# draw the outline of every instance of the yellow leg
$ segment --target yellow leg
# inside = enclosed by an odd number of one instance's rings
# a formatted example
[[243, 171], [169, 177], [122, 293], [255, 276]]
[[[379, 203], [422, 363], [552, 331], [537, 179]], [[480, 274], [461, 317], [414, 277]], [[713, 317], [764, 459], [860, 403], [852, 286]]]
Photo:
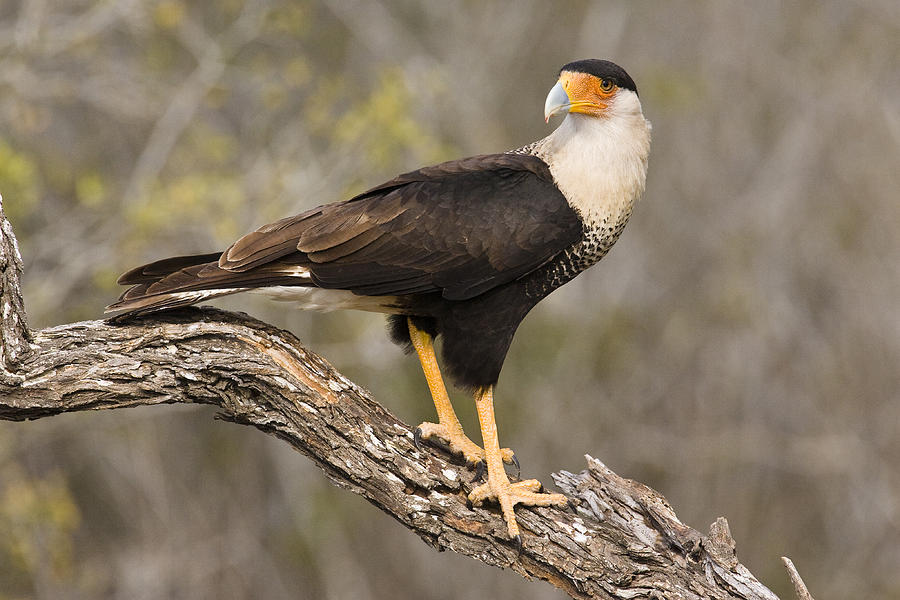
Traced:
[[521, 504], [536, 506], [566, 505], [567, 499], [563, 494], [541, 493], [542, 485], [538, 480], [533, 479], [510, 483], [503, 466], [494, 412], [492, 396], [492, 386], [476, 391], [475, 398], [482, 434], [488, 475], [487, 482], [474, 489], [468, 496], [473, 505], [478, 506], [485, 500], [492, 499], [498, 502], [507, 525], [509, 536], [514, 539], [519, 537], [519, 529], [514, 512], [514, 504]]
[[[437, 439], [446, 443], [451, 452], [462, 455], [470, 464], [481, 462], [484, 458], [484, 451], [467, 437], [453, 408], [441, 375], [435, 354], [432, 339], [430, 335], [414, 326], [411, 319], [408, 319], [410, 338], [420, 360], [438, 415], [438, 423], [425, 422], [419, 425], [417, 434], [423, 439]], [[502, 460], [508, 463], [513, 463], [514, 459], [513, 453], [509, 448], [501, 450]]]

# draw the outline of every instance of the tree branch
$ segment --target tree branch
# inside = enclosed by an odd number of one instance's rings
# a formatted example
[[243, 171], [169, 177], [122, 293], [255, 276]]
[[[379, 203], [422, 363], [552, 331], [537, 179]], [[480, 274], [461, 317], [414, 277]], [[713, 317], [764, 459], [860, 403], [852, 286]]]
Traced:
[[20, 364], [31, 352], [30, 333], [27, 327], [26, 313], [20, 287], [20, 280], [22, 273], [22, 262], [17, 243], [12, 228], [3, 211], [3, 198], [0, 194], [0, 385], [10, 385], [23, 382], [23, 377], [16, 373]]
[[799, 600], [814, 600], [801, 577], [794, 564], [788, 557], [780, 557], [788, 572], [789, 576], [793, 584]]
[[726, 521], [719, 518], [706, 536], [680, 522], [662, 495], [639, 483], [621, 478], [596, 459], [587, 456], [588, 468], [578, 474], [563, 472], [553, 475], [558, 486], [578, 507], [574, 510], [520, 507], [516, 512], [524, 534], [521, 554], [507, 539], [506, 525], [495, 509], [466, 507], [466, 494], [472, 488], [470, 471], [439, 449], [416, 450], [410, 429], [322, 359], [304, 348], [294, 335], [244, 315], [207, 308], [189, 309], [123, 323], [92, 321], [69, 324], [33, 332], [30, 347], [18, 283], [19, 264], [14, 238], [0, 206], [3, 326], [2, 335], [4, 368], [13, 376], [0, 380], [0, 418], [7, 420], [33, 419], [73, 411], [175, 403], [198, 403], [218, 406], [224, 419], [253, 426], [280, 438], [312, 459], [336, 485], [361, 495], [439, 550], [448, 549], [528, 577], [542, 578], [575, 598], [713, 598], [773, 599], [777, 598], [737, 561]]

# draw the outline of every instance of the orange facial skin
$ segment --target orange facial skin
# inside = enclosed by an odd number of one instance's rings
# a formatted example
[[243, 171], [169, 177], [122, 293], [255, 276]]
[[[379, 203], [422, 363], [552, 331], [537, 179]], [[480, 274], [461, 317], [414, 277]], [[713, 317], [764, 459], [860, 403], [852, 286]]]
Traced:
[[608, 103], [617, 91], [617, 86], [611, 81], [607, 79], [601, 79], [592, 75], [579, 72], [563, 71], [560, 75], [559, 81], [563, 86], [570, 100], [569, 112], [587, 114], [595, 116], [602, 116], [604, 111], [608, 108]]

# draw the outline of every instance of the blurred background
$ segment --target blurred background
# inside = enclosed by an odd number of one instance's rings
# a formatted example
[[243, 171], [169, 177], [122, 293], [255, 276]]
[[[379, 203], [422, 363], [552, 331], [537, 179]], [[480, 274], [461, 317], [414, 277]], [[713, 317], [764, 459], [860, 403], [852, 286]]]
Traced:
[[[32, 328], [96, 318], [118, 294], [115, 276], [136, 264], [172, 255], [219, 250], [262, 223], [358, 192], [403, 171], [458, 156], [508, 150], [545, 136], [542, 105], [562, 63], [598, 56], [620, 62], [636, 80], [654, 135], [647, 191], [619, 243], [600, 264], [543, 302], [521, 326], [496, 392], [501, 442], [514, 448], [526, 474], [549, 482], [552, 470], [582, 470], [586, 452], [666, 495], [683, 521], [705, 532], [716, 516], [728, 517], [740, 560], [783, 598], [794, 597], [778, 557], [791, 556], [817, 598], [900, 598], [900, 160], [900, 4], [896, 0], [759, 2], [350, 1], [6, 0], [0, 4], [0, 190], [25, 260], [25, 298]], [[438, 553], [361, 499], [332, 487], [307, 459], [256, 430], [215, 421], [211, 407], [175, 406], [62, 416], [31, 423], [0, 423], [0, 598], [109, 599], [206, 598], [563, 598], [562, 592], [450, 553]], [[289, 329], [411, 425], [432, 418], [433, 409], [418, 364], [387, 341], [382, 316], [359, 313], [307, 314], [248, 296], [218, 303]], [[456, 401], [469, 432], [478, 430], [468, 396], [457, 392]]]

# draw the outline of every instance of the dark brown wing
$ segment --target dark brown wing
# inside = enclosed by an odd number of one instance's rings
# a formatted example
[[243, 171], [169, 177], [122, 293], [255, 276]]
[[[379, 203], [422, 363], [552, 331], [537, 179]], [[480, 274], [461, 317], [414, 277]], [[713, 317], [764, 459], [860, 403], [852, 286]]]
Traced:
[[323, 206], [266, 226], [238, 240], [219, 258], [219, 267], [227, 271], [249, 274], [265, 265], [285, 262], [309, 266], [314, 284], [325, 288], [346, 289], [365, 295], [396, 295], [440, 291], [448, 300], [464, 300], [511, 281], [535, 269], [578, 241], [582, 234], [582, 224], [552, 180], [547, 164], [534, 156], [501, 154], [479, 156], [428, 167], [401, 176], [345, 202]]
[[120, 278], [120, 283], [133, 284], [108, 311], [147, 312], [195, 303], [213, 297], [254, 288], [297, 285], [349, 290], [361, 295], [386, 296], [440, 292], [448, 300], [467, 300], [536, 269], [578, 241], [582, 234], [582, 223], [553, 182], [547, 164], [533, 156], [500, 154], [479, 156], [441, 164], [407, 173], [342, 203], [325, 205], [265, 226], [241, 238], [224, 253], [169, 258], [133, 269]]

